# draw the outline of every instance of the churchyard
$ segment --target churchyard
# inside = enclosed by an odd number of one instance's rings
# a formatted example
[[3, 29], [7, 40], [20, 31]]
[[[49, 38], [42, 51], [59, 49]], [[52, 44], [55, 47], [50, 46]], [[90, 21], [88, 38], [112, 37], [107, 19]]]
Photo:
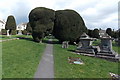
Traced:
[[[28, 15], [29, 20], [28, 22], [21, 25], [16, 25], [15, 17], [13, 15], [9, 15], [3, 29], [1, 31], [2, 36], [0, 36], [0, 41], [2, 52], [1, 56], [2, 68], [2, 78], [112, 78], [113, 76], [117, 78], [119, 77], [120, 73], [118, 65], [120, 65], [120, 52], [118, 51], [120, 48], [119, 44], [115, 44], [120, 40], [119, 34], [119, 30], [112, 30], [110, 27], [105, 30], [95, 28], [94, 30], [87, 28], [83, 18], [81, 17], [79, 13], [74, 10], [69, 9], [61, 10], [55, 10], [44, 7], [37, 7], [30, 11], [29, 16]], [[116, 42], [112, 41], [116, 39]]]
[[[97, 58], [93, 57], [86, 56], [80, 55], [78, 55], [73, 52], [72, 51], [76, 50], [77, 46], [75, 45], [69, 45], [69, 48], [62, 48], [62, 44], [58, 44], [58, 40], [57, 39], [53, 39], [53, 46], [54, 64], [54, 72], [55, 78], [110, 78], [109, 72], [120, 74], [120, 73], [118, 73], [118, 69], [119, 71], [120, 69], [118, 66], [120, 63], [118, 62], [113, 62], [102, 59]], [[32, 41], [32, 37], [31, 36], [27, 36], [23, 35], [21, 36], [12, 36], [15, 37], [24, 37], [23, 39], [7, 41], [6, 42], [2, 42], [2, 72], [3, 78], [33, 78], [34, 75], [38, 65], [39, 61], [43, 54], [43, 50], [44, 52], [46, 43], [48, 39], [49, 38], [45, 38], [45, 39], [46, 42], [41, 43], [36, 43]], [[68, 61], [68, 57], [77, 57], [81, 58], [81, 60], [85, 63], [81, 65], [77, 64], [70, 64]], [[116, 52], [117, 51], [119, 50], [116, 48], [120, 48], [120, 47], [116, 46], [114, 42], [113, 43], [113, 48]], [[100, 42], [100, 40], [93, 42], [93, 45], [98, 45]], [[118, 52], [119, 53], [120, 55], [120, 52]]]

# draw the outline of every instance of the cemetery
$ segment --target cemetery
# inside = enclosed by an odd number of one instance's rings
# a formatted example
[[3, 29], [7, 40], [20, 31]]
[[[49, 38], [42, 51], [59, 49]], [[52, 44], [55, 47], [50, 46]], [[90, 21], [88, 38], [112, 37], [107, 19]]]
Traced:
[[[0, 43], [2, 47], [2, 77], [5, 78], [112, 78], [111, 75], [117, 74], [118, 77], [120, 73], [118, 65], [120, 65], [120, 53], [118, 50], [120, 47], [117, 43], [118, 42], [113, 41], [114, 37], [107, 33], [107, 29], [104, 34], [100, 35], [98, 29], [90, 30], [88, 29], [85, 24], [82, 18], [76, 11], [72, 10], [60, 10], [56, 11], [48, 8], [42, 7], [38, 7], [30, 11], [28, 18], [29, 16], [29, 22], [24, 24], [25, 23], [22, 23], [17, 26], [16, 25], [15, 19], [13, 15], [8, 16], [7, 22], [6, 22], [4, 26], [4, 30], [2, 29], [0, 37]], [[91, 30], [92, 34], [89, 32]], [[51, 75], [52, 73], [52, 76], [48, 76]], [[48, 72], [46, 73], [43, 72]]]
[[81, 44], [82, 45], [78, 46], [77, 51], [76, 49], [77, 54], [81, 54], [91, 56], [104, 58], [108, 59], [112, 59], [115, 60], [120, 61], [120, 57], [119, 57], [117, 52], [115, 52], [112, 48], [112, 38], [108, 35], [107, 34], [101, 37], [100, 36], [101, 42], [102, 43], [98, 46], [92, 46], [92, 41], [96, 39], [89, 38], [89, 36], [85, 33], [84, 32], [81, 36], [80, 41]]

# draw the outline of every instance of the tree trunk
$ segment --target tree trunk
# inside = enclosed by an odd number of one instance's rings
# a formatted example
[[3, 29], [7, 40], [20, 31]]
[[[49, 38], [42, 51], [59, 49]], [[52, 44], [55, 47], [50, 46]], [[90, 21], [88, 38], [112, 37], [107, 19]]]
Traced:
[[7, 30], [7, 36], [10, 36], [9, 31], [11, 30]]

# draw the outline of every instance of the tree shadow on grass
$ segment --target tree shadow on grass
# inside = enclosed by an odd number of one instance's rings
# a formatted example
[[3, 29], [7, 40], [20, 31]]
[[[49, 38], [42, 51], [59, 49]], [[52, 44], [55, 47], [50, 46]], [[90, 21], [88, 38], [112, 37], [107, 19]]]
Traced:
[[21, 37], [17, 37], [17, 38], [26, 40], [31, 41], [35, 41], [31, 38]]
[[52, 44], [62, 44], [58, 41], [52, 41], [46, 40], [42, 40], [43, 43]]

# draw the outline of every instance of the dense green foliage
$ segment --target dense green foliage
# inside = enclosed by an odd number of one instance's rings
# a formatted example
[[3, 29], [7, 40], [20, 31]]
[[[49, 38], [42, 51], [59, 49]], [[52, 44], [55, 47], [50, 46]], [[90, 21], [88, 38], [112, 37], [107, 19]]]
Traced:
[[10, 33], [11, 34], [12, 30], [15, 30], [16, 28], [16, 22], [14, 16], [10, 15], [9, 17], [8, 15], [7, 21], [5, 27], [6, 30], [10, 30], [9, 34]]
[[22, 33], [23, 35], [27, 35], [27, 30], [23, 30]]
[[94, 29], [92, 33], [93, 33], [92, 37], [95, 38], [99, 38], [99, 30], [98, 29]]
[[30, 26], [32, 27], [32, 34], [34, 41], [39, 42], [40, 42], [43, 37], [47, 34], [51, 33], [53, 29], [54, 24], [55, 14], [54, 10], [42, 7], [38, 7], [34, 9], [30, 12], [29, 17]]
[[55, 12], [55, 23], [54, 27], [53, 34], [55, 37], [56, 38], [60, 40], [61, 41], [68, 41], [72, 42], [77, 40], [83, 32], [85, 32], [87, 29], [84, 22], [82, 18], [76, 11], [72, 10], [59, 10]]
[[93, 30], [88, 29], [87, 35], [88, 33], [89, 37], [93, 37]]
[[[2, 35], [6, 35], [7, 33], [6, 29], [2, 29], [1, 33], [2, 31]], [[11, 35], [16, 35], [17, 31], [16, 30], [12, 30], [11, 33]]]
[[109, 36], [113, 36], [112, 31], [112, 29], [111, 28], [107, 28], [106, 31], [106, 32]]
[[32, 27], [31, 27], [29, 22], [28, 21], [26, 29], [27, 33], [32, 33]]
[[6, 35], [7, 33], [6, 29], [2, 29], [2, 31], [1, 29], [2, 35]]

